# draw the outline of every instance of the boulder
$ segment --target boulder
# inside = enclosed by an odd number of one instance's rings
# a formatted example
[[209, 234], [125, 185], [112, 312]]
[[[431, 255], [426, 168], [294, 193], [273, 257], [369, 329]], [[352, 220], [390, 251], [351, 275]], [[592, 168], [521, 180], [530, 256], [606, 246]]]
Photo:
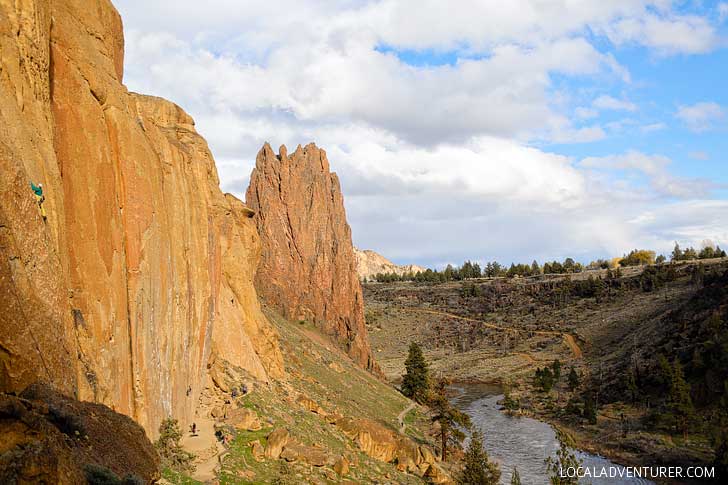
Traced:
[[434, 453], [432, 452], [431, 448], [425, 445], [420, 445], [419, 450], [423, 463], [431, 464], [436, 462], [438, 460]]
[[251, 453], [253, 457], [256, 461], [261, 461], [264, 457], [264, 449], [259, 440], [255, 440], [250, 444], [251, 448]]
[[340, 456], [334, 464], [333, 469], [338, 475], [343, 477], [349, 473], [350, 464], [346, 457]]
[[300, 405], [305, 409], [312, 412], [320, 415], [325, 417], [329, 414], [322, 408], [321, 408], [317, 402], [303, 395], [301, 395], [297, 398], [296, 402]]
[[284, 428], [276, 428], [267, 436], [267, 442], [264, 453], [264, 457], [271, 459], [278, 459], [282, 453], [283, 449], [288, 442], [290, 438], [288, 430]]
[[391, 430], [374, 421], [367, 419], [362, 419], [342, 418], [335, 423], [347, 436], [355, 441], [361, 450], [371, 457], [384, 462], [390, 462], [394, 460], [399, 446], [399, 436]]
[[431, 482], [429, 483], [438, 484], [449, 484], [453, 483], [453, 481], [449, 474], [443, 470], [439, 464], [434, 463], [429, 465], [423, 477], [427, 479]]
[[238, 408], [232, 409], [227, 413], [226, 422], [239, 430], [254, 431], [260, 430], [262, 426], [256, 412], [250, 409], [242, 407], [243, 408]]

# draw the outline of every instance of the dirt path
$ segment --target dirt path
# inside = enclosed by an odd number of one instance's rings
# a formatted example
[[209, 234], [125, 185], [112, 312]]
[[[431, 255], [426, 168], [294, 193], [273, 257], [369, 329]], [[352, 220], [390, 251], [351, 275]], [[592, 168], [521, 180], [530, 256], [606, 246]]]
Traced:
[[[399, 307], [405, 310], [436, 315], [460, 320], [478, 323], [488, 328], [503, 331], [510, 331], [524, 333], [530, 333], [540, 335], [557, 336], [561, 336], [566, 344], [577, 359], [582, 358], [582, 352], [572, 335], [564, 332], [540, 330], [527, 330], [497, 325], [477, 319], [462, 316], [440, 311], [408, 307]], [[535, 360], [530, 355], [529, 358]], [[528, 355], [526, 354], [517, 354], [520, 355]]]
[[416, 407], [416, 403], [412, 402], [411, 402], [408, 407], [403, 410], [403, 411], [399, 413], [398, 417], [397, 417], [400, 428], [399, 429], [399, 433], [401, 434], [405, 434], [405, 430], [406, 426], [404, 422], [404, 419], [407, 413]]
[[219, 456], [224, 451], [224, 447], [220, 444], [215, 435], [214, 421], [206, 418], [196, 418], [197, 430], [197, 434], [193, 436], [187, 429], [181, 443], [185, 450], [189, 451], [195, 454], [196, 458], [194, 462], [196, 466], [196, 470], [191, 476], [195, 479], [205, 483], [213, 481], [216, 477], [216, 469], [219, 463]]

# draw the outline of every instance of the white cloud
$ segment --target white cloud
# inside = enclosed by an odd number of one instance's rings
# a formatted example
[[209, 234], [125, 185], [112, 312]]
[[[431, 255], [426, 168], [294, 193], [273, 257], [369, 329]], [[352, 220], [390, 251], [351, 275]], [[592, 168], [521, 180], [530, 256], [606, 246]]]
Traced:
[[575, 116], [580, 119], [591, 119], [597, 117], [600, 113], [596, 110], [591, 108], [581, 107], [577, 107], [574, 112]]
[[636, 171], [646, 176], [649, 186], [658, 194], [663, 196], [687, 199], [706, 197], [716, 186], [708, 180], [695, 178], [691, 179], [676, 177], [670, 174], [668, 168], [672, 162], [669, 158], [661, 155], [650, 155], [635, 151], [630, 151], [624, 154], [601, 157], [588, 157], [582, 160], [580, 165], [587, 168], [629, 171]]
[[710, 159], [708, 158], [710, 158], [707, 152], [703, 151], [693, 151], [688, 154], [690, 158], [697, 160], [705, 161]]
[[593, 101], [593, 107], [606, 110], [613, 110], [636, 111], [637, 107], [634, 103], [624, 100], [620, 100], [610, 96], [606, 95], [601, 95]]
[[679, 15], [669, 14], [662, 17], [652, 13], [639, 17], [628, 17], [617, 21], [605, 27], [605, 31], [610, 40], [616, 44], [633, 43], [640, 44], [652, 48], [660, 55], [689, 54], [697, 54], [709, 52], [719, 44], [719, 37], [714, 26], [709, 23], [705, 18], [693, 15]]
[[[386, 256], [427, 264], [476, 257], [508, 259], [521, 255], [539, 259], [600, 253], [619, 254], [649, 239], [650, 222], [670, 216], [659, 209], [666, 198], [703, 196], [711, 188], [669, 175], [669, 162], [647, 154], [637, 167], [614, 159], [609, 168], [588, 165], [531, 145], [592, 142], [639, 122], [626, 118], [607, 124], [598, 119], [599, 110], [638, 111], [634, 102], [602, 95], [588, 105], [601, 88], [573, 94], [559, 79], [627, 86], [631, 81], [630, 71], [585, 32], [608, 35], [616, 44], [637, 42], [662, 55], [707, 50], [715, 35], [710, 24], [673, 14], [667, 2], [635, 0], [542, 2], [462, 0], [457, 9], [440, 1], [295, 1], [211, 0], [207, 1], [117, 0], [127, 28], [126, 81], [131, 89], [172, 99], [190, 112], [215, 153], [223, 189], [243, 195], [256, 152], [264, 141], [292, 146], [313, 141], [327, 149], [333, 167], [340, 175], [356, 244], [381, 250]], [[642, 185], [624, 173], [646, 176], [650, 182]], [[434, 56], [445, 56], [447, 64], [427, 63]], [[686, 41], [679, 32], [695, 33], [696, 38]], [[423, 63], [401, 60], [411, 53]], [[660, 128], [657, 123], [639, 128], [648, 131]]]
[[680, 106], [675, 116], [682, 120], [687, 125], [689, 129], [695, 132], [703, 132], [711, 129], [716, 121], [721, 120], [725, 117], [725, 112], [719, 104], [712, 102], [702, 102], [692, 105]]

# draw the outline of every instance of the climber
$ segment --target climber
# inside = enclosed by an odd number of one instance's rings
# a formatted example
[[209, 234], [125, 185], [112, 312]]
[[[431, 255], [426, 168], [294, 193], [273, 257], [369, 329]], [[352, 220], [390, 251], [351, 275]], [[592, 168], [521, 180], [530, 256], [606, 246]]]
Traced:
[[43, 187], [41, 182], [37, 186], [31, 181], [30, 183], [32, 191], [33, 191], [40, 209], [40, 212], [43, 219], [45, 222], [47, 220], [47, 216], [43, 204], [45, 197], [43, 193]]

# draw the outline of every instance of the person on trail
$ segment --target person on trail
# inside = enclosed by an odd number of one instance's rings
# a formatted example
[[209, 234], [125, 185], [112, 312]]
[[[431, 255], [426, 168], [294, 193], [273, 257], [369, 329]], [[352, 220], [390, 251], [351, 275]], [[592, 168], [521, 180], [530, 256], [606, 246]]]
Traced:
[[191, 430], [193, 436], [195, 436], [197, 430], [196, 423], [192, 423]]
[[44, 221], [48, 219], [44, 208], [43, 203], [45, 199], [43, 192], [43, 187], [41, 182], [36, 186], [31, 180], [30, 185], [39, 206], [41, 215]]

